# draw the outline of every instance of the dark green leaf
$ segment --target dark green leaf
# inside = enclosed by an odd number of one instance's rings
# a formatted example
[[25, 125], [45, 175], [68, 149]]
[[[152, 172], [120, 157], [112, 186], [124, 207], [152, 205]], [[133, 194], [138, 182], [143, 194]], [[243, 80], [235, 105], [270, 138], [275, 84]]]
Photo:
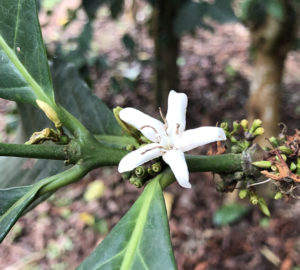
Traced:
[[147, 185], [143, 193], [128, 212], [112, 230], [108, 236], [103, 241], [95, 250], [76, 270], [89, 270], [116, 269], [125, 270], [129, 269], [134, 270], [153, 269], [158, 270], [173, 269], [177, 269], [171, 245], [168, 223], [162, 192], [159, 182], [157, 178]]
[[208, 6], [206, 15], [210, 17], [214, 20], [220, 23], [225, 23], [230, 22], [237, 21], [237, 17], [235, 15], [234, 10], [233, 12], [232, 0], [214, 0], [216, 1], [212, 4], [211, 4]]
[[0, 7], [0, 97], [16, 101], [27, 102], [35, 105], [35, 100], [40, 99], [50, 104], [54, 102], [53, 88], [49, 72], [48, 64], [37, 15], [36, 4], [36, 0], [1, 0]]
[[199, 3], [195, 2], [187, 1], [179, 10], [174, 23], [174, 30], [176, 34], [176, 35], [180, 36], [184, 33], [194, 31], [197, 26], [201, 26], [203, 22], [203, 17], [206, 13], [208, 5], [207, 3]]
[[[46, 179], [36, 184], [31, 186], [8, 189], [0, 189], [1, 200], [0, 201], [0, 242], [2, 241], [8, 232], [17, 220], [21, 215], [25, 208], [30, 205], [39, 190], [44, 186], [49, 183], [50, 179]], [[8, 200], [8, 202], [4, 202], [4, 198]], [[6, 191], [8, 194], [7, 196], [5, 195]]]
[[57, 101], [67, 109], [71, 113], [81, 121], [89, 131], [95, 134], [100, 134], [121, 135], [122, 132], [114, 117], [112, 112], [108, 108], [100, 99], [93, 94], [87, 85], [79, 76], [77, 71], [74, 66], [58, 60], [54, 62], [53, 69], [53, 80], [55, 91]]
[[[26, 208], [30, 207], [34, 201], [40, 198], [36, 196], [40, 190], [47, 185], [54, 182], [56, 183], [60, 181], [65, 183], [69, 181], [74, 181], [80, 178], [90, 169], [81, 165], [75, 165], [71, 168], [61, 173], [44, 179], [32, 185], [28, 186], [21, 187], [8, 189], [0, 189], [0, 229], [0, 243], [17, 220], [22, 214]], [[6, 191], [8, 195], [5, 195]]]
[[234, 204], [224, 205], [214, 213], [213, 220], [214, 225], [219, 226], [227, 225], [231, 224], [235, 222], [241, 218], [246, 214], [248, 210], [247, 206], [236, 203]]

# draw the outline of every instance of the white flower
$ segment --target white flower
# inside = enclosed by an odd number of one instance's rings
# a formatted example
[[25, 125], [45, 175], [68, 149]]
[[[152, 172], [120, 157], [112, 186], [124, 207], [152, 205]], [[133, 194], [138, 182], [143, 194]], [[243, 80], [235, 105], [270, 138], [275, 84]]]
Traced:
[[186, 122], [185, 118], [187, 105], [187, 96], [183, 93], [177, 93], [171, 89], [168, 99], [168, 109], [166, 119], [163, 119], [165, 123], [155, 119], [133, 108], [126, 108], [120, 111], [120, 116], [121, 120], [135, 127], [147, 138], [153, 142], [142, 147], [126, 155], [119, 163], [118, 170], [120, 173], [132, 170], [138, 166], [158, 157], [162, 156], [163, 160], [169, 165], [180, 185], [186, 188], [191, 188], [189, 181], [189, 175], [187, 166], [184, 155], [184, 152], [203, 145], [216, 141], [226, 140], [226, 136], [222, 128], [214, 127], [202, 127], [185, 131]]

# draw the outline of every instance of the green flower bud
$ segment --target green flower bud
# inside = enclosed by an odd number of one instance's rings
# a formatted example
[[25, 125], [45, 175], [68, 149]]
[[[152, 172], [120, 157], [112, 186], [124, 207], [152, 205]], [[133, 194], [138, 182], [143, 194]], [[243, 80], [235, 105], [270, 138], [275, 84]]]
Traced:
[[252, 204], [255, 205], [257, 204], [259, 199], [257, 195], [253, 192], [251, 192], [249, 193], [250, 197], [249, 199]]
[[291, 162], [290, 166], [290, 170], [293, 171], [295, 171], [297, 168], [296, 164], [293, 162]]
[[285, 154], [289, 155], [293, 153], [292, 149], [291, 149], [288, 147], [284, 145], [280, 146], [277, 148], [284, 154]]
[[242, 127], [244, 131], [248, 131], [248, 120], [244, 119], [242, 120], [241, 120], [240, 124]]
[[147, 171], [145, 167], [143, 166], [138, 166], [135, 170], [135, 175], [138, 177], [143, 179], [144, 178], [147, 176]]
[[253, 165], [259, 168], [271, 168], [272, 164], [271, 161], [270, 161], [260, 160], [262, 161], [258, 161], [252, 162], [252, 166]]
[[238, 141], [235, 137], [231, 136], [230, 139], [232, 143], [237, 143]]
[[261, 127], [262, 123], [263, 122], [259, 119], [255, 119], [252, 124], [251, 128], [250, 129], [250, 133], [253, 133], [256, 129]]
[[282, 199], [283, 198], [283, 194], [281, 192], [277, 192], [274, 196], [274, 199], [277, 200]]
[[228, 123], [226, 122], [222, 122], [220, 125], [220, 126], [223, 130], [228, 131]]
[[233, 131], [237, 131], [239, 129], [240, 125], [237, 121], [234, 121], [233, 124]]
[[240, 199], [245, 199], [246, 198], [248, 194], [248, 190], [246, 189], [242, 189], [244, 190], [240, 190], [239, 195]]
[[149, 169], [148, 167], [147, 172], [150, 176], [156, 176], [157, 174], [150, 168]]
[[[282, 154], [280, 155], [285, 162], [287, 159], [286, 155]], [[279, 157], [277, 156], [274, 158], [278, 161], [279, 161]]]
[[141, 179], [137, 177], [133, 176], [129, 179], [129, 182], [134, 185], [138, 188], [141, 188], [143, 185], [143, 183]]
[[279, 143], [277, 139], [278, 138], [276, 138], [273, 136], [269, 138], [269, 141], [273, 147], [278, 147]]
[[258, 136], [263, 134], [264, 132], [264, 128], [260, 127], [258, 128], [252, 133], [254, 136]]
[[258, 201], [258, 204], [261, 210], [266, 216], [270, 216], [271, 215], [268, 207], [265, 201], [261, 196]]
[[161, 172], [162, 169], [161, 164], [160, 162], [155, 162], [157, 163], [152, 164], [151, 169], [156, 173], [157, 173]]

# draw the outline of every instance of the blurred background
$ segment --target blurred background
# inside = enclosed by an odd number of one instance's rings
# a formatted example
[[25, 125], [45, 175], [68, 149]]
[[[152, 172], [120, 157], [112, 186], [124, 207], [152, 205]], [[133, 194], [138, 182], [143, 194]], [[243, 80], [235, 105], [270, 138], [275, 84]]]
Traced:
[[[85, 0], [39, 0], [39, 16], [50, 64], [55, 72], [55, 63], [67, 62], [75, 66], [80, 76], [97, 96], [111, 108], [116, 106], [137, 108], [153, 116], [159, 117], [158, 106], [166, 113], [168, 92], [172, 89], [188, 94], [187, 128], [215, 124], [224, 121], [263, 119], [265, 133], [259, 143], [267, 145], [265, 138], [276, 134], [280, 131], [279, 122], [286, 124], [290, 135], [299, 127], [300, 113], [300, 56], [299, 28], [300, 0], [243, 0], [239, 1], [223, 0]], [[212, 269], [265, 269], [300, 270], [300, 203], [295, 196], [276, 201], [271, 198], [268, 203], [272, 216], [267, 219], [256, 206], [242, 205], [236, 197], [218, 193], [214, 187], [214, 176], [210, 173], [191, 174], [192, 190], [185, 190], [175, 184], [167, 189], [165, 197], [170, 216], [170, 225], [172, 240], [179, 269], [207, 270]], [[82, 181], [59, 191], [19, 220], [0, 247], [0, 269], [13, 270], [22, 269], [73, 269], [102, 241], [109, 231], [127, 211], [141, 191], [123, 181], [114, 168], [105, 168], [93, 171]], [[20, 114], [24, 108], [0, 98], [0, 141], [13, 142], [22, 121]], [[35, 161], [30, 161], [22, 165], [30, 168]], [[197, 153], [206, 154], [205, 149], [199, 149]]]

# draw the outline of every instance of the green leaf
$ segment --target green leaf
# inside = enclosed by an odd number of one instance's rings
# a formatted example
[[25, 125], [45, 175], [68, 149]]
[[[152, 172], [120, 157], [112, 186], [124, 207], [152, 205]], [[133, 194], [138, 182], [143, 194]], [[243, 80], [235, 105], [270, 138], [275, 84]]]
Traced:
[[210, 4], [207, 9], [206, 15], [210, 17], [214, 20], [220, 23], [224, 23], [237, 21], [237, 18], [233, 10], [233, 5], [232, 0], [215, 0], [214, 3]]
[[125, 270], [129, 269], [133, 270], [154, 269], [177, 269], [171, 245], [167, 216], [161, 188], [157, 178], [149, 183], [140, 197], [134, 204], [129, 211], [112, 230], [110, 233], [88, 258], [76, 269], [79, 270], [89, 270], [116, 269]]
[[54, 97], [52, 84], [48, 66], [47, 58], [42, 38], [37, 15], [36, 0], [1, 0], [0, 7], [0, 97], [3, 98], [21, 102], [27, 102], [36, 105], [35, 100], [38, 99], [42, 100], [50, 105], [54, 103]]
[[[37, 193], [40, 189], [54, 179], [48, 178], [34, 185], [30, 186], [21, 187], [8, 189], [0, 189], [0, 194], [1, 198], [0, 203], [0, 243], [20, 216], [26, 207], [29, 206], [34, 199]], [[6, 198], [8, 201], [4, 202]]]
[[66, 183], [80, 178], [88, 172], [88, 168], [83, 165], [75, 165], [71, 168], [61, 173], [44, 179], [40, 181], [33, 185], [15, 188], [5, 189], [0, 189], [0, 229], [0, 242], [2, 241], [11, 228], [22, 214], [26, 208], [30, 207], [30, 206], [34, 201], [39, 199], [38, 192], [49, 184], [55, 184], [59, 182], [63, 182]]
[[241, 218], [248, 212], [248, 208], [247, 206], [236, 203], [232, 204], [224, 205], [214, 213], [213, 220], [214, 225], [219, 226], [227, 225], [231, 224], [235, 222]]
[[112, 111], [97, 97], [93, 94], [87, 85], [79, 76], [79, 75], [73, 64], [68, 64], [57, 59], [54, 63], [52, 68], [54, 88], [57, 101], [80, 121], [88, 130], [94, 134], [99, 134], [122, 135], [122, 131], [114, 117]]
[[194, 31], [197, 26], [202, 26], [203, 22], [203, 18], [206, 13], [208, 5], [208, 4], [204, 2], [202, 3], [188, 1], [180, 8], [174, 22], [174, 30], [176, 34], [176, 35], [180, 36], [184, 33]]

